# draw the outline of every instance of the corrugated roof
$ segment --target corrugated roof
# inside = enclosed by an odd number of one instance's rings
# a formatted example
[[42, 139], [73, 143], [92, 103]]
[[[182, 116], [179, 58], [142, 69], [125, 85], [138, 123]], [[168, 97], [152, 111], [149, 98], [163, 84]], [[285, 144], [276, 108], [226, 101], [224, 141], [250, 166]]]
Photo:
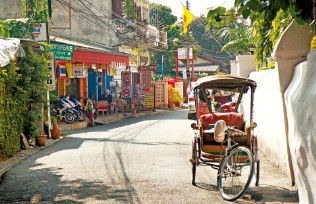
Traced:
[[[215, 72], [219, 71], [219, 65], [194, 65], [194, 72]], [[185, 71], [186, 69], [186, 67], [181, 67], [180, 66], [179, 71]], [[190, 68], [191, 70], [191, 67]]]

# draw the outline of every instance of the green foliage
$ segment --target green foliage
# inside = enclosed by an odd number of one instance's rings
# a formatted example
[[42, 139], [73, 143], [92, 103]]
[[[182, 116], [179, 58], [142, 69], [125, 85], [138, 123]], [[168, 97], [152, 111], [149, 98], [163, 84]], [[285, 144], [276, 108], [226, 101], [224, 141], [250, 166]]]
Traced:
[[9, 37], [9, 28], [7, 24], [7, 23], [4, 22], [0, 20], [0, 36], [4, 37], [5, 38]]
[[[151, 22], [154, 23], [162, 23], [158, 26], [162, 29], [163, 27], [167, 32], [168, 46], [168, 50], [164, 53], [168, 52], [164, 56], [164, 75], [171, 75], [169, 74], [175, 75], [175, 71], [174, 70], [175, 66], [176, 48], [181, 47], [181, 43], [185, 38], [186, 37], [181, 34], [181, 29], [180, 25], [175, 23], [177, 19], [176, 16], [172, 15], [171, 12], [171, 8], [160, 4], [150, 4], [150, 15], [151, 19], [155, 17], [157, 13], [160, 18], [160, 22]], [[152, 62], [156, 62], [161, 66], [162, 51], [157, 51], [153, 50], [151, 53], [151, 60]], [[157, 75], [157, 79], [158, 81], [158, 77]]]
[[3, 68], [1, 68], [0, 75], [0, 95], [1, 93], [0, 102], [1, 107], [0, 112], [0, 161], [3, 157], [12, 156], [20, 149], [20, 133], [23, 132], [23, 123], [24, 119], [22, 114], [23, 110], [24, 100], [17, 100], [20, 96], [23, 99], [24, 94], [16, 85], [20, 79], [20, 75], [15, 71], [18, 69], [14, 63], [10, 63], [10, 64]]
[[0, 36], [6, 37], [21, 38], [32, 38], [32, 33], [34, 26], [35, 23], [42, 23], [47, 22], [48, 8], [47, 1], [39, 0], [23, 0], [22, 2], [27, 13], [22, 16], [26, 18], [24, 19], [11, 19], [6, 21], [5, 23], [0, 21]]
[[[172, 11], [170, 7], [160, 4], [152, 3], [150, 5], [150, 10], [151, 22], [153, 25], [157, 25], [160, 28], [167, 28], [167, 29], [176, 22], [177, 18], [176, 16], [172, 15]], [[159, 17], [158, 22], [155, 22], [155, 18], [156, 20], [158, 16]]]
[[[225, 11], [222, 7], [211, 10], [208, 13], [208, 25], [211, 27], [218, 27], [219, 34], [218, 37], [224, 37], [227, 39], [227, 43], [223, 47], [227, 52], [234, 54], [240, 53], [245, 54], [249, 53], [250, 47], [256, 47], [255, 52], [257, 67], [265, 65], [269, 62], [272, 51], [277, 41], [284, 30], [288, 26], [292, 19], [295, 19], [298, 23], [311, 22], [312, 17], [311, 7], [312, 9], [312, 1], [308, 0], [298, 1], [287, 0], [275, 1], [245, 0], [235, 0], [235, 4], [237, 7], [237, 13], [232, 12], [232, 10]], [[246, 24], [245, 22], [250, 20], [251, 18], [252, 24]], [[236, 19], [233, 22], [232, 19]], [[242, 19], [247, 19], [246, 21]]]
[[[20, 150], [20, 134], [24, 132], [27, 137], [36, 137], [39, 131], [38, 128], [42, 117], [41, 104], [45, 102], [46, 90], [46, 85], [49, 71], [47, 65], [47, 59], [50, 48], [47, 44], [41, 44], [43, 50], [39, 49], [39, 44], [35, 43], [27, 43], [21, 42], [26, 55], [26, 58], [19, 58], [15, 61], [11, 61], [8, 65], [0, 69], [0, 156], [0, 160], [6, 157], [10, 157]], [[47, 1], [37, 0], [23, 0], [22, 2], [27, 12], [23, 17], [27, 17], [27, 19], [19, 20], [0, 21], [0, 36], [5, 38], [10, 37], [21, 38], [30, 37], [35, 23], [43, 22], [47, 22]]]
[[181, 104], [179, 103], [183, 102], [183, 98], [180, 95], [180, 94], [179, 90], [175, 88], [170, 85], [168, 85], [168, 104]]
[[222, 47], [228, 42], [229, 38], [229, 28], [225, 26], [219, 26], [219, 27], [211, 25], [207, 26], [207, 18], [201, 16], [196, 18], [195, 18], [190, 26], [190, 29], [192, 33], [194, 40], [199, 47], [199, 49], [195, 48], [194, 50], [197, 55], [201, 53], [203, 54], [207, 54], [213, 58], [213, 61], [215, 61], [223, 68], [228, 68], [230, 63], [226, 63], [232, 58]]
[[33, 23], [28, 20], [24, 21], [13, 19], [12, 20], [8, 20], [7, 22], [8, 30], [9, 28], [10, 37], [17, 38], [23, 38], [27, 37], [31, 38], [32, 34], [33, 27]]
[[135, 5], [135, 0], [122, 0], [122, 8], [126, 18], [131, 19], [136, 19], [136, 13], [134, 5]]
[[36, 137], [39, 131], [38, 128], [42, 116], [41, 105], [45, 101], [46, 91], [46, 84], [48, 77], [47, 57], [48, 53], [47, 47], [42, 51], [36, 50], [33, 43], [24, 43], [23, 47], [26, 54], [26, 58], [20, 58], [16, 61], [12, 61], [11, 63], [0, 70], [0, 106], [2, 107], [0, 110], [0, 160], [5, 157], [10, 157], [20, 150], [20, 134], [24, 132], [27, 137]]

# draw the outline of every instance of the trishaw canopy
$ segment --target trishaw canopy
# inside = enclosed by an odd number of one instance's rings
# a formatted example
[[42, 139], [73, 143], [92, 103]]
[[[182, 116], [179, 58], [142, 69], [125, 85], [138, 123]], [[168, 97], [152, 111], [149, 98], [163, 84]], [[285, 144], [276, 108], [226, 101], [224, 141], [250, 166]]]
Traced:
[[242, 88], [246, 86], [250, 86], [251, 88], [255, 88], [256, 86], [256, 82], [248, 78], [238, 77], [227, 75], [211, 75], [213, 76], [209, 76], [198, 79], [194, 88], [195, 89], [205, 88], [216, 89], [220, 89], [229, 91], [230, 90], [240, 90], [240, 88]]

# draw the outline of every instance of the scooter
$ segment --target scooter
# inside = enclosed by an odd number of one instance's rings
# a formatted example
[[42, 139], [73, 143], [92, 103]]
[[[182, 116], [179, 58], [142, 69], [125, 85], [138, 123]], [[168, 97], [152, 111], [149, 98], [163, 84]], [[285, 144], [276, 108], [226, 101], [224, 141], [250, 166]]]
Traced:
[[58, 101], [51, 103], [50, 112], [51, 115], [56, 117], [58, 122], [62, 120], [64, 120], [66, 123], [71, 124], [75, 121], [76, 116], [72, 113], [68, 107], [63, 105], [59, 99]]
[[69, 111], [73, 113], [75, 117], [75, 120], [82, 121], [85, 119], [85, 114], [82, 112], [76, 109], [76, 104], [75, 104], [68, 98], [62, 95], [60, 98], [61, 103], [66, 107], [68, 107]]

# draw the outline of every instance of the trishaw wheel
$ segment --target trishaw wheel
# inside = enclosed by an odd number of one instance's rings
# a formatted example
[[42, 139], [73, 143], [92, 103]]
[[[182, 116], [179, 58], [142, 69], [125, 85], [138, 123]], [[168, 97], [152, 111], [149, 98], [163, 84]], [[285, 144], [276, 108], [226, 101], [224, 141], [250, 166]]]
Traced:
[[195, 178], [196, 180], [196, 175], [197, 159], [197, 141], [195, 138], [192, 144], [192, 156], [191, 160], [192, 166], [192, 185], [196, 185]]
[[255, 186], [259, 186], [260, 171], [260, 161], [259, 159], [256, 163], [256, 179]]
[[220, 164], [217, 177], [217, 184], [220, 192], [224, 200], [232, 201], [238, 199], [246, 191], [250, 184], [253, 175], [254, 167], [254, 163], [253, 156], [251, 152], [248, 148], [239, 146], [229, 151], [223, 158]]

